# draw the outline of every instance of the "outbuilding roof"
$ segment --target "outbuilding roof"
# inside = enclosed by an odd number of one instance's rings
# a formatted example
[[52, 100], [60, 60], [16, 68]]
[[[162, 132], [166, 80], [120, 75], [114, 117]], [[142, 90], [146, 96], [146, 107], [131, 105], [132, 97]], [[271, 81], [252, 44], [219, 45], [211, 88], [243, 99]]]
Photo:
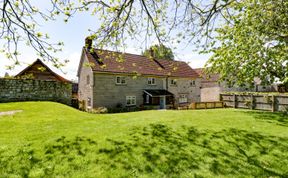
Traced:
[[14, 76], [17, 77], [24, 77], [25, 79], [25, 75], [29, 74], [33, 74], [33, 79], [42, 80], [52, 80], [64, 82], [70, 82], [70, 81], [66, 79], [54, 72], [43, 62], [39, 59], [38, 59], [30, 65], [28, 66], [16, 75]]

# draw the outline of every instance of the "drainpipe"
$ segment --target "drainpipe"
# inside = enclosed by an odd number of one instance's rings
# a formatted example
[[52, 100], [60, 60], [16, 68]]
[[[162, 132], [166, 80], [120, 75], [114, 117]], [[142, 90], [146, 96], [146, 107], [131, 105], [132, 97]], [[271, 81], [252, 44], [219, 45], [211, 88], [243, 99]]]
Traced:
[[168, 92], [168, 77], [166, 77], [166, 89]]

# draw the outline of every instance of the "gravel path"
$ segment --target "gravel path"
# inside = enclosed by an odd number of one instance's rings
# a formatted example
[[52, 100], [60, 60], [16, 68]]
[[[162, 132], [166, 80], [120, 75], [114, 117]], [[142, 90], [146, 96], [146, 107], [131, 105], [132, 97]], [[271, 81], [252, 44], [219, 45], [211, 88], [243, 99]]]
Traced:
[[0, 116], [9, 115], [15, 115], [13, 114], [21, 112], [24, 110], [14, 110], [10, 111], [0, 112]]

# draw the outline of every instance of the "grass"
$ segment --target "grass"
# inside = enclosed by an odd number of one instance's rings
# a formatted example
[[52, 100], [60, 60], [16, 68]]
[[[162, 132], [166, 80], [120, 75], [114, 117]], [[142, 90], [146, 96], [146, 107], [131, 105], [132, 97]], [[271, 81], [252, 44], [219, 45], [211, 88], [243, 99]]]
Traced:
[[24, 102], [20, 103], [12, 103], [0, 104], [0, 111], [17, 110], [24, 110], [11, 116], [0, 116], [0, 177], [288, 177], [288, 117], [279, 113], [275, 113], [228, 109], [173, 111], [146, 111], [129, 113], [96, 115], [82, 112], [61, 104], [49, 102]]

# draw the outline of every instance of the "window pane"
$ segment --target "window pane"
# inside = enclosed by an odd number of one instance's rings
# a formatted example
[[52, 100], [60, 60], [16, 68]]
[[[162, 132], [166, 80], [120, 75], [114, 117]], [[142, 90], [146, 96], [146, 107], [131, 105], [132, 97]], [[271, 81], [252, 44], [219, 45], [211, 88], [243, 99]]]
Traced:
[[126, 78], [122, 77], [121, 82], [123, 84], [125, 84], [125, 79]]

